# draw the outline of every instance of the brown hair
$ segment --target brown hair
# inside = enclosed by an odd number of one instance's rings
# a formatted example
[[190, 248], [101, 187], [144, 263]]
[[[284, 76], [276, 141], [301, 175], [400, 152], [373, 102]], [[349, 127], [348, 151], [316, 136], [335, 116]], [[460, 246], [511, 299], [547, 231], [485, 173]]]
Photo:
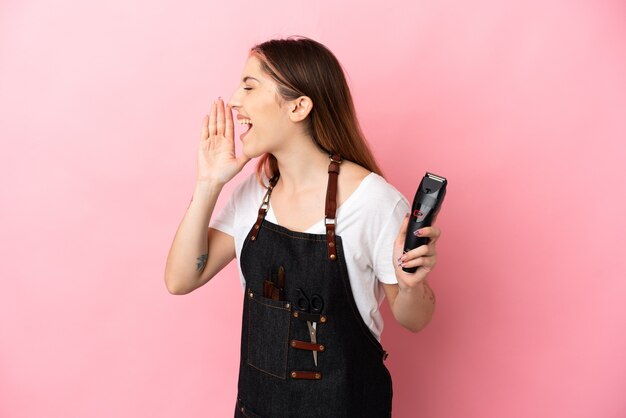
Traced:
[[[313, 107], [308, 117], [308, 132], [319, 147], [329, 154], [337, 153], [345, 159], [352, 161], [377, 174], [383, 175], [371, 152], [359, 125], [350, 91], [341, 65], [331, 51], [319, 42], [303, 37], [289, 37], [291, 38], [270, 40], [252, 47], [250, 54], [261, 60], [261, 68], [277, 83], [279, 95], [286, 100], [292, 100], [302, 96], [307, 96], [313, 101]], [[277, 161], [273, 155], [265, 154], [260, 159], [257, 166], [257, 175], [260, 180], [262, 172], [269, 178], [278, 173]]]

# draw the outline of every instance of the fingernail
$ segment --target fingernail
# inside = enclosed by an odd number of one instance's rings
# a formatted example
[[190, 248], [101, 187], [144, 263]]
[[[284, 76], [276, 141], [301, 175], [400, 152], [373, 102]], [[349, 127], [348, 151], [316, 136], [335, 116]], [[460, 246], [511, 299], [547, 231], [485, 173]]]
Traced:
[[412, 233], [416, 236], [420, 236], [421, 234], [420, 230], [418, 229], [419, 230], [416, 230]]

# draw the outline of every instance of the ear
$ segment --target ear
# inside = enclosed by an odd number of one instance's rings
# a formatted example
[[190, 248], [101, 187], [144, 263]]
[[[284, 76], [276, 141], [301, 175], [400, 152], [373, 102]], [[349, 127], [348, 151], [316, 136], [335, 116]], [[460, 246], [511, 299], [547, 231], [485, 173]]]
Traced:
[[298, 122], [304, 120], [309, 114], [313, 107], [313, 102], [309, 97], [305, 96], [301, 96], [296, 99], [289, 102], [288, 106], [290, 119], [294, 122]]

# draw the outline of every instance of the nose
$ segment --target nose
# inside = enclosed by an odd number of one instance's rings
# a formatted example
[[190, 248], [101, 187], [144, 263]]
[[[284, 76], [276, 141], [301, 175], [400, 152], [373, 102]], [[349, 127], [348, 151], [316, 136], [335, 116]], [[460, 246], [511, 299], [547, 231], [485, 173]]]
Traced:
[[227, 103], [229, 107], [236, 109], [241, 106], [240, 99], [239, 89], [236, 89], [231, 96]]

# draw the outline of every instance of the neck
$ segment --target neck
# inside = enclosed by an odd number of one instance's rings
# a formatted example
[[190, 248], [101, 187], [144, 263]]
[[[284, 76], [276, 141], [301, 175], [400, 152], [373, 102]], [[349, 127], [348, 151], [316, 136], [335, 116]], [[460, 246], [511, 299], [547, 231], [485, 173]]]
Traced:
[[327, 169], [330, 162], [328, 154], [323, 151], [310, 139], [297, 144], [289, 150], [287, 150], [274, 154], [277, 160], [280, 173], [280, 178], [279, 183], [282, 183], [283, 190], [288, 193], [295, 193], [313, 187], [318, 187], [326, 183], [328, 176]]

